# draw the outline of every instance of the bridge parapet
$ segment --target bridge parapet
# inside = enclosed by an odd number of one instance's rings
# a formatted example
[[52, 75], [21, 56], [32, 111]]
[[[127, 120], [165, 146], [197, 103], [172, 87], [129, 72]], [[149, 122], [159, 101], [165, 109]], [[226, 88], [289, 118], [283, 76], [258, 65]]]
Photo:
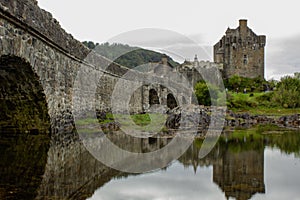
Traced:
[[52, 17], [52, 14], [44, 10], [39, 8], [35, 0], [15, 0], [11, 1], [5, 0], [0, 0], [0, 11], [1, 17], [5, 17], [15, 21], [15, 23], [18, 23], [28, 30], [30, 29], [41, 37], [54, 44], [58, 47], [62, 49], [66, 52], [74, 56], [79, 59], [84, 59], [90, 51], [82, 43], [75, 39], [74, 39], [72, 35], [67, 33], [64, 29], [62, 29], [58, 21]]

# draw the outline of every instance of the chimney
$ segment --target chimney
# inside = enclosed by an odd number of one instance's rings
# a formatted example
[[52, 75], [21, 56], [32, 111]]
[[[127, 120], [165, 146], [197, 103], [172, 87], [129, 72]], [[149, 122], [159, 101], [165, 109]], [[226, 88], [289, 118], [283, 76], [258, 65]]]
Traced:
[[162, 55], [161, 62], [163, 65], [168, 65], [168, 57], [164, 55], [163, 57]]
[[247, 20], [245, 19], [240, 19], [239, 22], [240, 31], [241, 35], [244, 35], [245, 36], [247, 32]]

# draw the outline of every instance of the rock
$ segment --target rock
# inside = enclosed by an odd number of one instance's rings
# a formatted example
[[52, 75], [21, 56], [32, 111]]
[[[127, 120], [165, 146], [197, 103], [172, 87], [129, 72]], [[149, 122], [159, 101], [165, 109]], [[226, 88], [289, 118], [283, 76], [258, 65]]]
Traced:
[[[226, 119], [224, 125], [227, 126], [238, 127], [236, 126], [244, 127], [248, 127], [259, 124], [280, 124], [288, 127], [295, 128], [300, 128], [300, 114], [293, 115], [280, 117], [279, 119], [269, 117], [262, 115], [251, 115], [248, 113], [239, 113], [237, 114], [228, 109]], [[196, 120], [192, 118], [198, 117], [198, 129], [201, 133], [206, 131], [210, 124], [211, 118], [211, 113], [212, 111], [210, 107], [204, 107], [193, 105], [188, 106], [190, 107], [185, 108], [186, 113], [185, 116], [189, 121]], [[177, 129], [181, 124], [182, 112], [182, 108], [178, 107], [167, 112], [168, 116], [166, 123], [166, 127], [170, 129]], [[224, 124], [220, 118], [223, 117], [218, 115], [212, 120], [217, 123], [221, 123], [220, 126]], [[221, 113], [219, 109], [217, 113]], [[195, 115], [197, 111], [199, 115]]]

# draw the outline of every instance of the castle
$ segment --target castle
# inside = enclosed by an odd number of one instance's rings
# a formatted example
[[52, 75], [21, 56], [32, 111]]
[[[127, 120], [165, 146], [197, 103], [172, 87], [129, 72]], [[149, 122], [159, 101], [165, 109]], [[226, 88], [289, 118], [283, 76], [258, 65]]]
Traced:
[[227, 79], [235, 75], [251, 78], [258, 78], [256, 77], [264, 78], [264, 49], [266, 41], [266, 36], [262, 35], [256, 35], [247, 25], [247, 20], [243, 19], [239, 20], [239, 26], [235, 29], [228, 28], [225, 33], [225, 34], [218, 43], [215, 44], [213, 48], [214, 62], [202, 61], [198, 61], [197, 54], [195, 57], [193, 62], [185, 61], [175, 69], [189, 79], [193, 85], [202, 79], [201, 75], [197, 72], [196, 68], [201, 70], [208, 71], [213, 68], [218, 68], [222, 75], [222, 78]]
[[228, 78], [235, 75], [251, 78], [259, 77], [264, 78], [264, 49], [266, 41], [266, 35], [256, 35], [247, 25], [247, 20], [241, 19], [239, 22], [239, 27], [235, 29], [228, 28], [225, 34], [218, 43], [215, 44], [213, 48], [214, 52], [214, 62], [223, 65], [223, 78]]

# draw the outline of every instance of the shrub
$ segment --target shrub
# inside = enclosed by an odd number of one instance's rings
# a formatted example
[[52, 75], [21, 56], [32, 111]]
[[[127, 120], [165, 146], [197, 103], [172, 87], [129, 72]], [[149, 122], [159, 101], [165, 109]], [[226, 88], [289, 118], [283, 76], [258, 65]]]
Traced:
[[[216, 104], [219, 102], [223, 102], [223, 99], [218, 100], [220, 91], [218, 87], [211, 84], [207, 84], [203, 81], [201, 81], [197, 83], [194, 88], [195, 90], [195, 94], [200, 105], [210, 106], [212, 104]], [[224, 101], [225, 103], [225, 100]]]
[[293, 108], [300, 107], [300, 79], [295, 78], [288, 76], [286, 76], [281, 79], [281, 80], [277, 85], [277, 89], [274, 93], [272, 100], [276, 102], [280, 105], [289, 108]]
[[253, 78], [242, 77], [240, 76], [234, 75], [225, 81], [225, 87], [232, 91], [236, 91], [243, 92], [244, 89], [246, 88], [249, 93], [249, 91], [254, 92], [254, 91], [258, 92], [266, 90], [267, 88], [271, 88], [271, 83], [269, 83], [262, 78], [261, 77]]

